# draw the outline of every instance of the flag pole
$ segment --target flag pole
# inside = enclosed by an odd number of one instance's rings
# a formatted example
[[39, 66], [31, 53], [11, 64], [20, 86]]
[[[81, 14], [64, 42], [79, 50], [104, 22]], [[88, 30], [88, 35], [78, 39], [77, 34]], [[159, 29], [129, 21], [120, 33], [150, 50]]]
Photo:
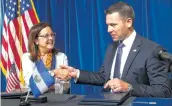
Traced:
[[34, 13], [39, 24], [40, 21], [36, 12], [35, 6], [34, 5], [33, 0], [30, 0], [30, 2], [32, 6]]
[[[22, 61], [21, 60], [23, 51], [22, 50], [22, 45], [23, 47], [22, 42], [23, 44], [22, 39], [22, 34], [21, 30], [22, 32], [21, 19], [21, 15], [20, 11], [21, 5], [20, 4], [20, 0], [18, 0], [18, 16], [19, 22], [18, 20], [19, 24], [19, 42], [21, 42], [20, 52], [19, 55], [20, 59], [20, 63], [19, 67], [20, 65], [19, 70], [19, 79], [22, 85], [24, 86], [25, 84], [23, 77], [22, 66], [21, 68], [22, 64]], [[20, 86], [20, 88], [21, 88], [21, 87]]]

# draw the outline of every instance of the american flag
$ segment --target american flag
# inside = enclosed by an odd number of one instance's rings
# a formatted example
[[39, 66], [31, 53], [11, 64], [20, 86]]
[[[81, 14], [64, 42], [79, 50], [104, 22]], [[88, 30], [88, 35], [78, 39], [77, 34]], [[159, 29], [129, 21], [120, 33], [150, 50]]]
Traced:
[[39, 22], [39, 20], [36, 13], [33, 2], [32, 0], [7, 0], [6, 2], [3, 27], [2, 43], [1, 58], [0, 58], [2, 63], [0, 65], [3, 72], [7, 79], [8, 81], [9, 71], [9, 70], [13, 62], [15, 64], [17, 73], [19, 76], [20, 81], [24, 84], [21, 67], [21, 57], [23, 53], [27, 52], [28, 48], [28, 33], [30, 28], [35, 24]]
[[9, 92], [15, 89], [17, 85], [20, 87], [19, 84], [20, 82], [18, 78], [15, 66], [15, 64], [12, 64], [11, 67], [9, 74], [9, 76], [7, 82], [6, 92]]

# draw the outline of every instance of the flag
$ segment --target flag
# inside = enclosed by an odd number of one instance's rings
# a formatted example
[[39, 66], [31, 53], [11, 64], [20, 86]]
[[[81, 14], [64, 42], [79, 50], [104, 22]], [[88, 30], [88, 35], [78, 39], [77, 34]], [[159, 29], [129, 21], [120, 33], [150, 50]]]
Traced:
[[49, 74], [48, 70], [45, 66], [42, 60], [38, 60], [40, 61], [36, 63], [36, 67], [35, 67], [31, 77], [29, 81], [30, 87], [31, 90], [35, 98], [37, 98], [42, 94], [47, 91], [49, 87], [50, 87], [55, 83], [54, 78], [55, 77], [53, 77]]
[[10, 70], [9, 76], [7, 80], [6, 92], [9, 92], [15, 89], [17, 85], [18, 85], [18, 87], [20, 82], [18, 77], [17, 74], [15, 64], [12, 64]]
[[7, 0], [5, 6], [5, 10], [3, 26], [2, 39], [2, 43], [1, 41], [2, 48], [0, 56], [0, 66], [3, 73], [6, 77], [7, 79], [9, 75], [9, 70], [13, 62], [15, 64], [17, 73], [19, 75], [19, 79], [22, 85], [24, 84], [23, 73], [22, 75], [21, 58], [22, 54], [28, 51], [28, 33], [30, 28], [35, 24], [39, 22], [39, 20], [35, 11], [34, 5], [32, 0]]

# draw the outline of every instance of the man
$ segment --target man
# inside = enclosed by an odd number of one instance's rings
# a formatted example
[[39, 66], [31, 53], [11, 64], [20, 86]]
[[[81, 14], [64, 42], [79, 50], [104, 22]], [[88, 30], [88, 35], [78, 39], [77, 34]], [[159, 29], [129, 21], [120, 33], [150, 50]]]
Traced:
[[134, 20], [135, 16], [133, 8], [128, 4], [121, 2], [119, 2], [112, 5], [105, 11], [106, 17], [106, 23], [108, 27], [108, 31], [112, 37], [114, 43], [109, 45], [106, 52], [105, 59], [103, 64], [98, 72], [93, 72], [83, 71], [67, 66], [61, 66], [61, 68], [66, 69], [70, 71], [70, 75], [76, 79], [76, 83], [89, 84], [100, 85], [104, 85], [104, 89], [111, 88], [110, 92], [124, 92], [131, 91], [132, 96], [151, 97], [170, 97], [171, 93], [171, 88], [170, 83], [167, 77], [167, 68], [164, 63], [157, 58], [158, 50], [163, 50], [159, 45], [149, 40], [144, 38], [137, 34], [133, 27]]

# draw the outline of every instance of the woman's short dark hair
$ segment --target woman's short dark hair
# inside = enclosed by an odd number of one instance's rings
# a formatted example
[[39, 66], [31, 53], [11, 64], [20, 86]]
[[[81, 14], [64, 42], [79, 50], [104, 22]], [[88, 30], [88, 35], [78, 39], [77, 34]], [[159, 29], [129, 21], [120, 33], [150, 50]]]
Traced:
[[130, 18], [133, 20], [134, 23], [135, 15], [133, 8], [128, 4], [123, 2], [118, 2], [112, 5], [106, 10], [105, 11], [106, 16], [107, 14], [111, 14], [115, 12], [118, 12], [121, 17], [125, 19]]
[[[40, 31], [46, 27], [50, 27], [51, 28], [50, 24], [43, 22], [36, 24], [32, 26], [29, 32], [28, 45], [28, 49], [31, 56], [31, 60], [34, 62], [36, 60], [37, 60], [38, 50], [38, 46], [39, 45], [35, 44], [35, 39], [39, 38], [38, 37], [38, 33], [39, 35]], [[53, 53], [57, 53], [58, 52], [54, 47], [52, 51]]]

